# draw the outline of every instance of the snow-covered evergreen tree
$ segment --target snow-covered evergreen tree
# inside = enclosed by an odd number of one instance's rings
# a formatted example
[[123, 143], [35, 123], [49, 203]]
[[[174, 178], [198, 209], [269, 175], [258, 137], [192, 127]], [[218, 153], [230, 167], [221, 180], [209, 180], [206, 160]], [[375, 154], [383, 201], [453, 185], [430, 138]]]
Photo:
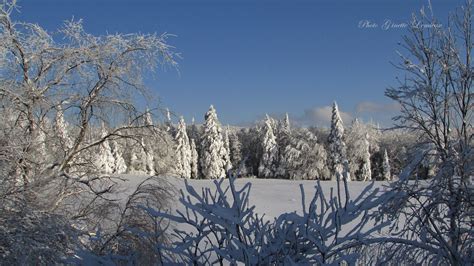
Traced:
[[289, 166], [294, 162], [291, 162], [293, 155], [287, 154], [291, 149], [292, 142], [292, 138], [288, 113], [286, 113], [285, 117], [281, 122], [280, 120], [278, 124], [277, 137], [277, 144], [279, 148], [279, 159], [277, 171], [276, 175], [281, 178], [290, 178], [288, 172]]
[[155, 165], [153, 153], [152, 149], [148, 148], [142, 138], [142, 146], [144, 147], [145, 157], [145, 169], [147, 174], [151, 175], [155, 175]]
[[[344, 131], [343, 122], [339, 113], [338, 107], [336, 102], [334, 102], [332, 111], [331, 128], [328, 140], [329, 144], [329, 153], [330, 163], [332, 174], [332, 180], [340, 179], [344, 176], [348, 176], [348, 173], [344, 175], [345, 168], [343, 164], [347, 161], [346, 156], [346, 149], [344, 141]], [[350, 182], [350, 177], [346, 179]]]
[[147, 107], [144, 117], [144, 122], [146, 126], [152, 126], [153, 124], [152, 114], [151, 113], [149, 109]]
[[110, 145], [112, 150], [111, 150], [113, 158], [114, 158], [113, 173], [122, 174], [127, 172], [127, 166], [123, 157], [123, 155], [117, 142], [115, 141], [111, 141], [111, 145]]
[[177, 162], [176, 169], [177, 175], [183, 178], [191, 178], [191, 162], [192, 158], [191, 149], [188, 136], [186, 130], [186, 125], [183, 117], [181, 116], [179, 121], [177, 127], [175, 138], [177, 145], [176, 149], [177, 155]]
[[199, 170], [198, 166], [199, 158], [197, 149], [194, 138], [193, 140], [192, 138], [190, 143], [191, 157], [191, 178], [194, 179], [198, 179], [199, 177]]
[[212, 179], [222, 178], [226, 177], [226, 173], [225, 169], [226, 163], [224, 159], [226, 150], [225, 152], [224, 142], [222, 138], [222, 134], [220, 125], [218, 120], [216, 111], [212, 105], [211, 105], [208, 111], [205, 116], [204, 131], [201, 140], [201, 149], [200, 160], [203, 178]]
[[285, 155], [286, 169], [289, 179], [315, 179], [324, 180], [328, 178], [330, 174], [326, 163], [327, 153], [323, 146], [317, 142], [317, 137], [307, 129], [303, 128], [298, 130], [294, 129], [292, 132], [292, 136], [290, 144], [286, 146], [285, 151], [284, 149]]
[[128, 169], [130, 173], [147, 174], [154, 175], [155, 173], [154, 163], [154, 159], [152, 151], [148, 149], [145, 142], [142, 137], [140, 141], [140, 145], [135, 146], [131, 153], [130, 158], [129, 169]]
[[165, 123], [166, 131], [170, 132], [173, 135], [174, 128], [172, 123], [170, 110], [167, 108], [166, 107], [166, 111], [165, 116], [166, 114], [165, 120], [166, 118]]
[[67, 127], [68, 127], [67, 123], [64, 118], [64, 114], [61, 105], [58, 105], [55, 120], [55, 124], [54, 129], [57, 136], [63, 148], [63, 149], [67, 150], [71, 149], [73, 144], [71, 139], [69, 136]]
[[230, 133], [229, 131], [230, 154], [230, 158], [233, 166], [234, 166], [235, 172], [240, 175], [242, 175], [245, 170], [244, 171], [245, 166], [243, 165], [242, 164], [242, 145], [235, 131], [231, 131]]
[[391, 168], [390, 166], [388, 154], [386, 148], [384, 151], [382, 167], [382, 175], [384, 180], [392, 180], [391, 172]]
[[[109, 174], [113, 173], [115, 162], [110, 145], [108, 140], [106, 139], [98, 146], [98, 150], [96, 156], [95, 162], [94, 162], [97, 168], [100, 172], [105, 174]], [[102, 126], [101, 131], [101, 138], [103, 138], [107, 135], [107, 131], [104, 126]]]
[[361, 180], [364, 181], [368, 181], [372, 180], [371, 165], [370, 156], [371, 158], [370, 152], [370, 148], [369, 137], [368, 133], [367, 133], [364, 139], [364, 147], [363, 152], [364, 154], [363, 161], [361, 169]]
[[259, 177], [267, 178], [271, 177], [275, 177], [277, 169], [278, 159], [278, 148], [272, 125], [273, 123], [271, 118], [267, 114], [265, 122], [265, 132], [262, 141], [262, 148], [263, 152], [258, 169], [258, 173]]
[[231, 160], [230, 153], [230, 148], [229, 133], [230, 129], [228, 125], [225, 131], [224, 129], [224, 133], [223, 137], [225, 153], [224, 156], [225, 163], [225, 167], [226, 173], [230, 171], [233, 167]]
[[144, 173], [144, 164], [143, 159], [142, 152], [140, 149], [136, 149], [136, 150], [131, 151], [130, 158], [130, 160], [128, 168], [128, 172], [132, 174], [143, 173]]

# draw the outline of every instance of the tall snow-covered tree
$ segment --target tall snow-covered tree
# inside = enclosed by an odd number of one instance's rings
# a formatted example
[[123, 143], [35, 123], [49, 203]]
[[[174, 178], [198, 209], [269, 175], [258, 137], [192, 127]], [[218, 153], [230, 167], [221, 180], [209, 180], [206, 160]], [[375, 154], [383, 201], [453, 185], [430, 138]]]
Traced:
[[[349, 174], [344, 172], [346, 167], [344, 167], [344, 163], [347, 163], [346, 154], [346, 147], [344, 141], [344, 131], [343, 122], [339, 113], [338, 106], [336, 102], [334, 102], [332, 111], [331, 128], [328, 140], [329, 144], [329, 154], [332, 177], [333, 180], [337, 179], [342, 180], [342, 176], [349, 176]], [[350, 177], [348, 177], [346, 181], [350, 181]]]
[[372, 180], [371, 164], [370, 157], [371, 157], [370, 152], [370, 148], [369, 137], [368, 132], [365, 136], [364, 140], [364, 144], [363, 153], [364, 153], [362, 165], [361, 170], [361, 178], [359, 178], [363, 181], [368, 181]]
[[265, 132], [261, 143], [263, 152], [258, 169], [258, 173], [259, 177], [267, 178], [271, 177], [275, 177], [277, 171], [278, 157], [278, 147], [275, 135], [273, 129], [272, 125], [273, 123], [271, 118], [267, 114], [265, 122]]
[[[367, 172], [368, 168], [362, 170], [367, 161], [373, 166], [377, 166], [379, 158], [378, 159], [379, 151], [380, 131], [375, 124], [365, 123], [356, 118], [352, 123], [351, 127], [345, 133], [345, 142], [347, 146], [347, 158], [349, 162], [349, 168], [351, 175], [354, 179], [361, 180], [365, 179], [363, 172]], [[367, 160], [367, 153], [374, 154], [373, 161]], [[373, 171], [372, 177], [378, 176], [377, 171]], [[368, 141], [369, 145], [366, 145]]]
[[146, 126], [152, 126], [153, 124], [152, 114], [151, 113], [149, 109], [147, 107], [144, 117], [144, 122]]
[[174, 131], [174, 127], [172, 123], [171, 114], [169, 109], [167, 108], [166, 107], [165, 114], [165, 123], [166, 131], [170, 132], [173, 136]]
[[146, 142], [142, 138], [140, 141], [140, 145], [136, 145], [131, 152], [130, 159], [130, 165], [128, 169], [130, 173], [146, 174], [155, 175], [154, 160], [152, 151], [146, 146]]
[[230, 129], [228, 125], [225, 131], [224, 129], [224, 133], [223, 137], [225, 153], [224, 156], [225, 164], [225, 168], [226, 172], [230, 171], [233, 167], [231, 160], [230, 153], [230, 146], [229, 133]]
[[54, 129], [63, 149], [67, 150], [71, 149], [73, 144], [71, 139], [68, 133], [68, 131], [67, 127], [68, 127], [67, 123], [64, 118], [64, 113], [60, 104], [57, 108], [57, 110], [55, 120], [55, 124]]
[[113, 173], [122, 174], [127, 172], [127, 167], [123, 154], [117, 141], [113, 140], [110, 142], [111, 152], [114, 159], [113, 172]]
[[[98, 146], [98, 150], [96, 155], [95, 164], [101, 173], [108, 174], [114, 173], [113, 172], [115, 162], [110, 145], [108, 140], [106, 139]], [[107, 131], [104, 126], [102, 126], [101, 131], [101, 138], [103, 138], [107, 135]]]
[[382, 175], [384, 180], [390, 180], [392, 179], [391, 172], [391, 168], [390, 166], [388, 154], [386, 148], [384, 151], [382, 167]]
[[153, 152], [150, 148], [146, 146], [145, 142], [142, 139], [142, 145], [144, 146], [145, 158], [145, 165], [146, 173], [150, 175], [155, 175], [155, 164]]
[[193, 140], [192, 138], [190, 142], [191, 158], [191, 178], [194, 179], [198, 179], [199, 177], [199, 168], [198, 166], [199, 158], [197, 149], [194, 138]]
[[236, 173], [240, 175], [242, 175], [245, 171], [243, 168], [246, 166], [242, 165], [242, 145], [240, 141], [238, 136], [235, 131], [231, 131], [230, 133], [229, 131], [230, 152], [230, 157], [232, 164], [234, 167]]
[[291, 161], [294, 156], [287, 153], [291, 151], [292, 140], [292, 136], [290, 126], [290, 122], [289, 117], [287, 112], [283, 121], [279, 121], [278, 125], [277, 134], [277, 144], [279, 148], [279, 159], [277, 171], [276, 175], [281, 178], [289, 178], [289, 174], [288, 171], [289, 167], [292, 163]]
[[222, 134], [221, 127], [219, 123], [216, 111], [212, 104], [208, 111], [205, 115], [205, 120], [201, 142], [201, 148], [200, 161], [203, 177], [203, 178], [212, 179], [222, 178], [226, 177], [226, 173], [225, 169], [226, 163], [224, 159], [226, 150], [225, 152], [224, 142], [222, 138]]
[[177, 155], [177, 163], [176, 169], [177, 175], [183, 178], [191, 178], [191, 164], [192, 158], [191, 149], [188, 136], [186, 130], [186, 125], [183, 117], [181, 116], [177, 126], [175, 138], [177, 145], [176, 149]]

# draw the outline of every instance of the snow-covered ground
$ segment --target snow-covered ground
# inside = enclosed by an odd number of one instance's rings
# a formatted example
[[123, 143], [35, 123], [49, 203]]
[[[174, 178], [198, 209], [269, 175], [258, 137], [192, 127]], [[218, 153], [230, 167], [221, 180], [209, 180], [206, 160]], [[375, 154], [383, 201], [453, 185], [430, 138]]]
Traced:
[[[302, 213], [300, 185], [303, 185], [305, 193], [305, 201], [308, 205], [314, 194], [316, 182], [315, 180], [292, 180], [270, 179], [242, 178], [236, 180], [236, 185], [239, 189], [247, 183], [251, 183], [250, 200], [250, 205], [255, 205], [257, 213], [265, 215], [269, 221], [285, 212], [293, 212]], [[132, 192], [138, 183], [147, 176], [123, 176], [130, 181], [121, 184], [125, 195]], [[196, 191], [200, 192], [202, 188], [215, 189], [214, 180], [187, 180], [195, 189]], [[354, 181], [349, 183], [349, 190], [352, 198], [357, 197], [364, 188], [372, 182], [364, 182]], [[184, 179], [167, 177], [166, 180], [178, 191], [185, 188], [185, 183]], [[335, 181], [320, 181], [325, 194], [328, 196], [332, 187], [335, 194], [337, 185]], [[182, 208], [179, 203], [178, 199], [180, 194], [176, 193], [176, 199], [172, 201], [174, 210]], [[375, 181], [375, 187], [382, 189], [388, 183], [384, 181]], [[227, 179], [223, 184], [227, 186]]]

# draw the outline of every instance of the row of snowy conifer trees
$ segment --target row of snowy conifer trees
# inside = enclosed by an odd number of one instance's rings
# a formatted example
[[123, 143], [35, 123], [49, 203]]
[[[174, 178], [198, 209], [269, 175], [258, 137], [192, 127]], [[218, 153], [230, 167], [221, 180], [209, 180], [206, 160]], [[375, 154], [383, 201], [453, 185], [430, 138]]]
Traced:
[[[216, 111], [211, 104], [202, 125], [197, 125], [193, 122], [191, 126], [187, 126], [182, 116], [177, 124], [173, 124], [168, 111], [164, 125], [154, 125], [164, 133], [158, 138], [142, 137], [137, 141], [122, 141], [106, 140], [100, 144], [94, 158], [95, 165], [105, 174], [169, 174], [185, 178], [202, 179], [213, 179], [225, 177], [231, 174], [238, 176], [255, 176], [262, 178], [307, 179], [332, 180], [338, 175], [349, 180], [357, 180], [368, 181], [373, 179], [390, 180], [392, 176], [389, 157], [386, 149], [381, 150], [377, 143], [381, 132], [377, 128], [355, 120], [347, 132], [345, 132], [336, 102], [334, 103], [330, 132], [323, 139], [308, 128], [291, 127], [288, 114], [280, 121], [267, 116], [264, 121], [253, 128], [223, 128], [218, 119]], [[64, 141], [68, 142], [67, 125], [60, 110], [56, 122], [56, 130]], [[154, 126], [151, 114], [148, 110], [142, 122], [147, 126]], [[108, 134], [106, 127], [102, 126], [99, 131], [102, 136]]]

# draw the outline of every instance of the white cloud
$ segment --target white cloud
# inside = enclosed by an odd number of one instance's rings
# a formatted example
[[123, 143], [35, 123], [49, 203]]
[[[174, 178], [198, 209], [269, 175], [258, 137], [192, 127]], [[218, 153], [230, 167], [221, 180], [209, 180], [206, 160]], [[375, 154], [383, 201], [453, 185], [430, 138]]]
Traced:
[[397, 102], [387, 104], [383, 104], [367, 101], [363, 101], [365, 102], [361, 102], [356, 105], [356, 113], [392, 113], [399, 112], [400, 110], [400, 106]]
[[[332, 106], [324, 106], [322, 107], [315, 107], [308, 109], [304, 109], [304, 114], [300, 117], [296, 118], [297, 122], [303, 125], [312, 126], [312, 125], [317, 126], [324, 126], [329, 127], [331, 122], [332, 110]], [[340, 109], [340, 114], [343, 121], [346, 124], [350, 123], [354, 117], [349, 113], [345, 112]]]

